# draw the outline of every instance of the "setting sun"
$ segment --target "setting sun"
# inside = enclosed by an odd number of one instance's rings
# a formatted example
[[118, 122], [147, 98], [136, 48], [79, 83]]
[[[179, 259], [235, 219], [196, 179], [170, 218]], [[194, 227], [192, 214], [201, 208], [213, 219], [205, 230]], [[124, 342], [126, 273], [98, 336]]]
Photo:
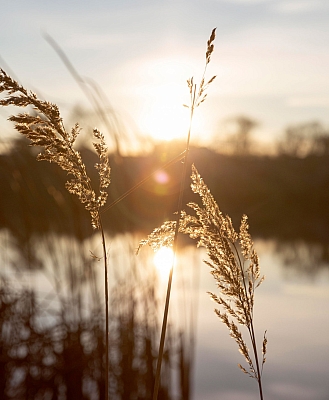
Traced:
[[181, 91], [182, 88], [175, 85], [168, 84], [154, 88], [154, 100], [141, 116], [141, 121], [142, 129], [155, 139], [160, 140], [170, 140], [185, 136], [188, 125], [188, 110], [178, 103], [177, 99], [183, 98]]
[[141, 74], [138, 94], [144, 106], [139, 111], [138, 123], [142, 131], [154, 139], [160, 141], [168, 141], [186, 137], [189, 124], [189, 110], [183, 104], [189, 104], [189, 100], [190, 96], [186, 81], [190, 76], [193, 69], [191, 60], [186, 60], [179, 58], [169, 58], [163, 57], [142, 63], [136, 72], [138, 76]]
[[161, 276], [165, 277], [168, 275], [173, 263], [174, 256], [173, 251], [171, 248], [165, 247], [161, 247], [155, 254], [153, 260], [155, 266], [159, 272]]

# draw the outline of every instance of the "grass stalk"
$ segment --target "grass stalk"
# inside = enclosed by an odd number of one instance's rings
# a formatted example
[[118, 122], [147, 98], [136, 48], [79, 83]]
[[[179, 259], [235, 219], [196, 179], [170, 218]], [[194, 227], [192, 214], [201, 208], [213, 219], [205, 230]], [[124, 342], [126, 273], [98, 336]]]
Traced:
[[[256, 367], [256, 372], [255, 376], [258, 383], [260, 399], [263, 400], [263, 395], [261, 378], [261, 374], [259, 365], [259, 361], [256, 342], [256, 338], [254, 330], [253, 317], [253, 307], [251, 303], [251, 299], [247, 289], [245, 273], [244, 274], [243, 264], [238, 250], [235, 243], [233, 243], [233, 247], [235, 252], [236, 259], [237, 258], [240, 269], [242, 279], [245, 298], [248, 299], [249, 304], [247, 310], [244, 306], [244, 312], [249, 323], [247, 326], [253, 350]], [[240, 299], [243, 305], [243, 302], [241, 298]]]
[[[239, 368], [250, 377], [258, 381], [260, 400], [264, 399], [261, 379], [263, 367], [266, 360], [267, 340], [265, 331], [262, 348], [263, 357], [261, 369], [256, 344], [256, 338], [254, 330], [253, 312], [254, 304], [254, 292], [264, 280], [264, 276], [260, 276], [259, 258], [253, 247], [253, 242], [248, 230], [247, 215], [242, 217], [239, 233], [234, 230], [230, 217], [222, 214], [215, 200], [194, 165], [192, 165], [192, 182], [191, 187], [193, 192], [200, 195], [202, 202], [202, 206], [192, 202], [187, 206], [194, 210], [194, 216], [182, 210], [179, 227], [179, 232], [189, 235], [193, 239], [198, 240], [197, 246], [206, 247], [209, 261], [204, 261], [210, 268], [220, 294], [209, 293], [211, 297], [219, 307], [214, 311], [228, 329], [231, 337], [237, 343], [240, 353], [244, 356], [249, 370], [238, 364]], [[155, 251], [163, 245], [169, 246], [174, 240], [174, 233], [178, 221], [167, 221], [152, 232], [146, 240], [141, 241], [140, 247], [148, 243]], [[248, 331], [252, 347], [253, 356], [251, 355], [239, 326], [244, 326]]]
[[105, 398], [108, 400], [109, 392], [108, 382], [109, 372], [109, 347], [108, 270], [105, 236], [100, 213], [100, 209], [105, 205], [108, 195], [106, 190], [110, 183], [110, 169], [104, 135], [96, 129], [93, 130], [93, 135], [96, 140], [93, 145], [99, 158], [99, 163], [95, 164], [95, 168], [98, 172], [99, 178], [99, 191], [97, 195], [92, 187], [91, 180], [87, 173], [85, 165], [79, 152], [72, 148], [80, 132], [80, 128], [77, 123], [70, 131], [66, 131], [57, 105], [39, 99], [35, 93], [28, 91], [0, 68], [0, 93], [7, 92], [8, 96], [0, 100], [0, 105], [5, 106], [14, 105], [18, 107], [32, 106], [36, 113], [32, 115], [28, 113], [23, 113], [11, 116], [9, 120], [14, 121], [16, 129], [30, 140], [30, 145], [41, 147], [43, 151], [37, 155], [37, 159], [55, 163], [71, 177], [65, 184], [67, 190], [72, 194], [76, 195], [85, 208], [90, 214], [92, 227], [101, 231], [104, 262], [106, 335], [105, 388]]
[[179, 225], [179, 221], [182, 209], [184, 189], [186, 180], [187, 170], [187, 164], [189, 152], [190, 140], [193, 116], [194, 109], [191, 106], [190, 120], [190, 124], [187, 137], [187, 142], [185, 148], [184, 162], [180, 184], [179, 198], [178, 203], [177, 210], [177, 221], [174, 235], [173, 254], [173, 261], [169, 273], [166, 296], [161, 333], [158, 355], [154, 387], [153, 396], [153, 400], [157, 400], [160, 383], [161, 369], [167, 325], [168, 316], [173, 274], [174, 267], [176, 259], [177, 251], [178, 237]]
[[105, 296], [105, 400], [109, 400], [109, 296], [108, 273], [108, 262], [105, 237], [102, 220], [99, 213], [99, 219], [101, 236], [102, 240], [102, 246], [104, 262], [104, 280], [105, 288], [104, 292]]
[[205, 91], [208, 86], [215, 78], [215, 76], [205, 85], [205, 75], [207, 67], [210, 61], [210, 58], [214, 48], [213, 42], [215, 39], [216, 28], [214, 28], [207, 43], [206, 60], [204, 71], [198, 90], [197, 89], [197, 85], [193, 83], [193, 77], [187, 81], [190, 92], [190, 106], [184, 106], [190, 109], [189, 127], [187, 137], [182, 173], [180, 183], [180, 188], [177, 209], [177, 218], [174, 232], [173, 247], [173, 262], [169, 273], [164, 311], [161, 332], [158, 355], [154, 387], [153, 396], [153, 400], [157, 400], [160, 383], [161, 371], [167, 325], [169, 309], [171, 291], [174, 267], [177, 255], [178, 240], [178, 236], [180, 224], [180, 219], [182, 211], [184, 190], [186, 183], [188, 159], [189, 154], [191, 133], [194, 113], [196, 108], [204, 101], [207, 95]]
[[250, 334], [255, 358], [257, 371], [257, 380], [259, 389], [260, 399], [263, 400], [263, 394], [261, 377], [261, 373], [259, 365], [259, 361], [256, 343], [256, 339], [254, 331], [253, 320], [251, 320], [250, 328], [251, 330]]
[[[78, 72], [68, 57], [63, 50], [55, 40], [48, 34], [44, 33], [44, 38], [54, 50], [63, 62], [65, 66], [79, 86], [82, 91], [90, 102], [96, 114], [99, 118], [105, 125], [109, 135], [113, 137], [115, 144], [116, 154], [119, 158], [121, 155], [120, 144], [118, 132], [114, 129], [112, 129], [111, 124], [106, 113], [103, 108], [100, 97], [100, 95], [91, 84], [86, 81]], [[89, 86], [93, 89], [92, 91]]]

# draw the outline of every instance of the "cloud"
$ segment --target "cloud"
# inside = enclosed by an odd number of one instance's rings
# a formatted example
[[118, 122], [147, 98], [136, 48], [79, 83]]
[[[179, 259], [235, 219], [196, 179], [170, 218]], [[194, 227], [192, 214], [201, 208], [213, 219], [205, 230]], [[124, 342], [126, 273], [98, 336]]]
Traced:
[[301, 1], [296, 0], [292, 1], [291, 0], [287, 0], [275, 4], [274, 9], [282, 13], [289, 14], [303, 13], [312, 11], [320, 9], [325, 6], [325, 2], [318, 0], [299, 0]]
[[277, 1], [271, 0], [225, 0], [227, 3], [250, 6], [255, 5], [268, 4], [272, 10], [276, 11], [280, 13], [289, 14], [297, 14], [304, 13], [321, 9], [327, 6], [327, 2], [323, 0], [284, 0], [286, 1], [281, 0]]
[[104, 49], [107, 46], [112, 46], [121, 44], [125, 43], [128, 39], [127, 40], [127, 35], [121, 34], [115, 33], [117, 34], [111, 34], [79, 33], [71, 36], [66, 40], [65, 45], [77, 49], [91, 49], [100, 48]]
[[289, 107], [298, 108], [329, 108], [329, 96], [316, 96], [313, 95], [309, 96], [299, 96], [291, 97], [287, 99], [286, 103]]
[[250, 4], [250, 5], [254, 4], [269, 3], [273, 1], [274, 0], [224, 0], [227, 2], [233, 3], [246, 4], [246, 5]]

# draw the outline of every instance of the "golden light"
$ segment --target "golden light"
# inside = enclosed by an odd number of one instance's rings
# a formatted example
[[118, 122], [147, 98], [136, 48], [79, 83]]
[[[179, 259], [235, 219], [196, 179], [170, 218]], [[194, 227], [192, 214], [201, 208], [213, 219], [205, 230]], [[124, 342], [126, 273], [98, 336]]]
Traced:
[[174, 254], [172, 249], [167, 247], [161, 247], [155, 254], [153, 260], [155, 266], [162, 277], [167, 277], [172, 266], [174, 258]]
[[189, 110], [182, 105], [189, 102], [189, 91], [186, 81], [190, 76], [191, 72], [190, 59], [189, 61], [179, 58], [164, 57], [159, 59], [148, 60], [147, 64], [143, 64], [143, 73], [147, 80], [143, 85], [139, 87], [139, 92], [143, 105], [139, 118], [139, 125], [142, 131], [157, 140], [164, 141], [186, 137], [189, 124]]
[[154, 179], [157, 183], [161, 184], [165, 184], [169, 182], [170, 178], [167, 172], [163, 170], [159, 170], [154, 173]]
[[188, 128], [189, 114], [187, 109], [183, 107], [183, 101], [184, 97], [182, 91], [182, 87], [174, 84], [168, 84], [155, 87], [152, 89], [153, 93], [152, 97], [153, 99], [152, 103], [149, 103], [141, 115], [141, 129], [155, 139], [163, 141], [168, 141], [179, 138], [185, 137]]

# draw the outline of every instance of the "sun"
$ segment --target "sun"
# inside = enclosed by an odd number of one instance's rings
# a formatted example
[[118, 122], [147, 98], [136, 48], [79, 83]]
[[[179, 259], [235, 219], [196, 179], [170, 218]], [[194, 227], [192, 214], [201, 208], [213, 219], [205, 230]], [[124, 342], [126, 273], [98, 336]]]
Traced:
[[167, 247], [161, 247], [155, 254], [153, 260], [154, 264], [158, 271], [161, 276], [164, 277], [168, 276], [169, 272], [172, 267], [172, 266], [174, 259], [174, 254], [172, 249]]
[[180, 58], [165, 57], [149, 60], [147, 64], [143, 64], [143, 76], [148, 78], [139, 87], [140, 100], [142, 105], [138, 121], [140, 127], [143, 132], [155, 140], [162, 141], [168, 141], [180, 138], [185, 138], [189, 124], [189, 110], [182, 105], [189, 102], [189, 92], [186, 81], [190, 74], [190, 68], [188, 62]]
[[141, 116], [141, 127], [143, 131], [156, 140], [165, 141], [169, 141], [175, 139], [185, 137], [188, 126], [188, 120], [189, 114], [187, 109], [183, 107], [182, 103], [177, 99], [184, 99], [183, 95], [180, 91], [181, 87], [174, 84], [168, 84], [154, 88], [153, 103], [149, 103]]

